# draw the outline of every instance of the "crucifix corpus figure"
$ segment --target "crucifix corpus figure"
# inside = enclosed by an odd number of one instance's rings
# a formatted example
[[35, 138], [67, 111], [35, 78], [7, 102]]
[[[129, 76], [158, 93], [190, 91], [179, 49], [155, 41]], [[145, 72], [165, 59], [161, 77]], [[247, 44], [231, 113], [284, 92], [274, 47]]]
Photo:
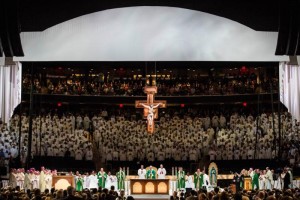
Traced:
[[144, 108], [148, 109], [147, 120], [149, 126], [152, 127], [152, 123], [154, 120], [154, 115], [155, 109], [159, 107], [161, 104], [162, 103], [158, 103], [158, 104], [154, 106], [153, 104], [148, 105], [141, 103], [140, 106], [141, 104]]
[[147, 101], [136, 101], [136, 108], [144, 108], [144, 118], [148, 119], [147, 120], [147, 130], [149, 133], [153, 133], [155, 125], [154, 124], [154, 120], [158, 118], [158, 108], [165, 108], [166, 106], [166, 101], [155, 101], [154, 98], [155, 93], [157, 93], [157, 87], [155, 86], [146, 86], [144, 90], [144, 91], [147, 95]]

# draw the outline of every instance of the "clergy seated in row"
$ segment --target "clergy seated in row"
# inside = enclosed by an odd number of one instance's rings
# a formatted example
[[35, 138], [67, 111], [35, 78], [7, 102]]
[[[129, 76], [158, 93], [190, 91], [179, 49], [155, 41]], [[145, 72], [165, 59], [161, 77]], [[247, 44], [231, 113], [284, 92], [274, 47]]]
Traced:
[[[250, 114], [247, 118], [234, 113], [231, 117], [228, 123], [228, 127], [217, 130], [210, 128], [211, 123], [207, 116], [202, 123], [199, 119], [193, 120], [187, 117], [185, 120], [174, 117], [167, 121], [163, 119], [158, 126], [158, 130], [152, 139], [145, 133], [145, 126], [142, 125], [143, 121], [115, 121], [114, 123], [101, 119], [97, 123], [101, 124], [100, 128], [95, 130], [95, 139], [99, 144], [99, 151], [104, 153], [114, 154], [113, 160], [128, 160], [129, 155], [140, 160], [150, 160], [148, 161], [167, 159], [184, 160], [196, 161], [201, 158], [203, 152], [209, 152], [208, 146], [213, 150], [209, 153], [213, 159], [222, 159], [226, 160], [239, 159], [254, 159], [253, 145], [255, 141], [254, 133], [255, 129], [255, 120]], [[259, 159], [272, 159], [276, 153], [271, 149], [273, 138], [272, 134], [267, 128], [265, 133], [260, 139], [259, 145], [257, 149], [259, 152]], [[117, 151], [120, 147], [120, 142], [111, 142], [121, 140], [126, 148], [126, 153]], [[201, 127], [208, 123], [207, 131]], [[214, 126], [223, 124], [214, 122]], [[124, 130], [124, 134], [120, 134], [119, 130]], [[210, 147], [213, 144], [218, 144], [214, 148]], [[270, 120], [265, 120], [266, 124], [270, 123]], [[163, 143], [167, 145], [163, 147], [159, 145]], [[199, 131], [195, 131], [199, 125], [200, 125]], [[246, 143], [249, 144], [247, 148], [244, 148]], [[146, 147], [142, 151], [140, 146]], [[110, 160], [111, 156], [107, 156], [107, 160]], [[214, 116], [214, 121], [218, 118]], [[111, 130], [114, 134], [109, 134]], [[133, 147], [133, 149], [128, 149], [128, 147]], [[216, 139], [213, 135], [217, 134]], [[203, 150], [200, 153], [199, 149]]]
[[[128, 120], [123, 116], [114, 115], [110, 116], [108, 110], [103, 109], [99, 114], [90, 119], [90, 125], [94, 128], [93, 136], [96, 147], [101, 155], [107, 155], [102, 158], [108, 161], [112, 160], [131, 161], [135, 159], [154, 161], [158, 160], [197, 161], [202, 158], [204, 152], [208, 152], [212, 160], [223, 160], [254, 159], [254, 149], [256, 133], [256, 118], [251, 115], [245, 115], [234, 112], [229, 115], [217, 114], [207, 115], [197, 115], [197, 110], [190, 109], [182, 116], [166, 112], [160, 116], [159, 123], [156, 123], [156, 132], [151, 137], [147, 134], [144, 120]], [[90, 159], [88, 147], [93, 147], [89, 139], [90, 135], [85, 129], [89, 121], [87, 116], [76, 115], [68, 114], [61, 117], [49, 114], [44, 116], [36, 116], [33, 120], [33, 133], [32, 146], [38, 148], [32, 148], [32, 155], [59, 156], [64, 157], [66, 150], [70, 151], [70, 157], [79, 156], [75, 159]], [[258, 141], [256, 149], [256, 159], [273, 159], [278, 153], [273, 149], [274, 131], [278, 134], [278, 117], [277, 113], [274, 114], [275, 128], [274, 130], [272, 116], [268, 113], [263, 113], [257, 117], [262, 121], [258, 130]], [[297, 122], [293, 121], [289, 113], [282, 113], [281, 117], [282, 125], [282, 132], [286, 133], [282, 144], [288, 148], [283, 148], [284, 159], [290, 158], [291, 162], [295, 165], [300, 162], [298, 150], [291, 144], [294, 141], [299, 141], [300, 135], [300, 127]], [[0, 144], [6, 157], [15, 157], [18, 145], [16, 136], [19, 130], [19, 126], [20, 120], [18, 115], [14, 115], [10, 120], [10, 126], [8, 127], [2, 124]], [[21, 115], [21, 121], [22, 125], [21, 130], [21, 148], [26, 147], [28, 143], [28, 138], [29, 118], [25, 115]], [[22, 158], [26, 161], [26, 153], [23, 153]], [[296, 149], [292, 151], [290, 154], [290, 149]]]
[[[92, 156], [88, 148], [92, 145], [89, 139], [89, 134], [83, 127], [87, 125], [85, 125], [80, 129], [76, 129], [73, 116], [72, 115], [64, 116], [60, 118], [56, 115], [52, 116], [51, 115], [42, 116], [44, 117], [38, 116], [33, 119], [33, 124], [32, 155], [51, 156], [57, 156], [61, 157], [65, 156], [66, 152], [69, 151], [70, 153], [70, 157], [75, 157], [76, 153], [83, 154], [76, 159], [84, 158], [91, 161]], [[21, 130], [23, 135], [21, 139], [22, 145], [27, 146], [28, 140], [28, 118], [26, 115], [22, 115], [22, 126]], [[10, 130], [19, 130], [18, 126], [19, 122], [19, 117], [16, 115], [11, 118], [11, 125]], [[82, 153], [75, 151], [80, 150]]]

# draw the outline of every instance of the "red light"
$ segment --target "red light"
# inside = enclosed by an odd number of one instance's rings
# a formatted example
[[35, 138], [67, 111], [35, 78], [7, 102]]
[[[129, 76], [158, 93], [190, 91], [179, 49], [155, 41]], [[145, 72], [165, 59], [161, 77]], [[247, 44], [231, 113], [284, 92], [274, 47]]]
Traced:
[[60, 103], [59, 101], [57, 104], [58, 107], [61, 107], [62, 105], [61, 101]]
[[245, 107], [247, 107], [247, 102], [243, 102], [242, 105]]
[[119, 104], [119, 107], [122, 108], [125, 106], [123, 104]]
[[246, 73], [248, 70], [246, 66], [242, 66], [240, 70], [242, 74], [243, 73]]
[[180, 104], [180, 107], [183, 108], [185, 107], [185, 104]]

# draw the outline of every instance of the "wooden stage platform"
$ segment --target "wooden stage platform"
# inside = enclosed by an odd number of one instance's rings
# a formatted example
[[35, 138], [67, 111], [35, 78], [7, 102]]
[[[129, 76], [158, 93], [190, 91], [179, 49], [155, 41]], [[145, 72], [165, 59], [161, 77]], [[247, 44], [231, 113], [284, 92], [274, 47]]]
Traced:
[[143, 194], [139, 195], [130, 195], [133, 196], [135, 200], [169, 200], [170, 198], [170, 196], [169, 195], [153, 194]]

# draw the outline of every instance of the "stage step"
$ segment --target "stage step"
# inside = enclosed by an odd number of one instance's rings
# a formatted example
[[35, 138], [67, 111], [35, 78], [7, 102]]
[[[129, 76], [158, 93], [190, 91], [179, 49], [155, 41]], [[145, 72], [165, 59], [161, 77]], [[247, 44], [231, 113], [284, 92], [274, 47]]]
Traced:
[[135, 200], [169, 200], [170, 196], [168, 195], [160, 195], [152, 194], [154, 195], [145, 194], [143, 195], [130, 195], [133, 196]]

